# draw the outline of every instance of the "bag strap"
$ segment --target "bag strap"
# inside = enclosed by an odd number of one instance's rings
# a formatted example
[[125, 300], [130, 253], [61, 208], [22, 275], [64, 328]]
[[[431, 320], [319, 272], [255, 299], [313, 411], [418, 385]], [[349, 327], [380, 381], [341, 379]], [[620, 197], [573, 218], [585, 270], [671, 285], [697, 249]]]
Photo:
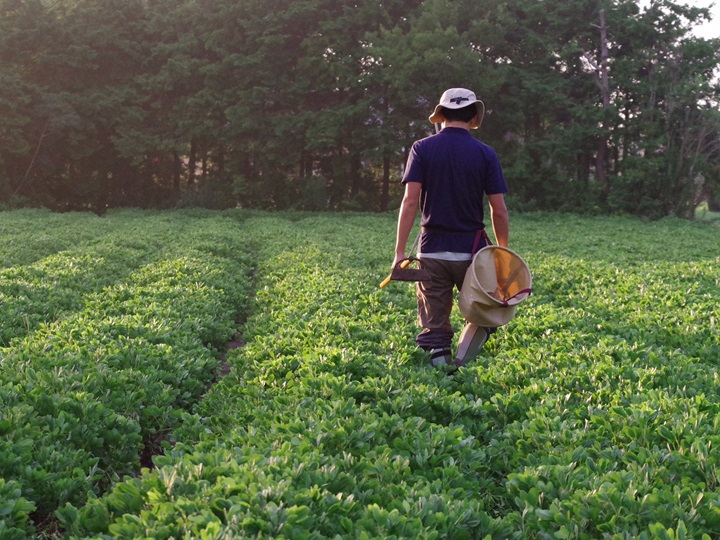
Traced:
[[472, 250], [471, 255], [472, 257], [477, 253], [481, 240], [485, 240], [485, 246], [493, 244], [489, 237], [485, 229], [479, 229], [476, 233]]
[[502, 303], [503, 307], [509, 307], [509, 301], [522, 294], [527, 294], [528, 296], [532, 293], [532, 289], [530, 288], [526, 288], [503, 300]]
[[416, 257], [420, 239], [422, 231], [419, 231], [409, 251], [410, 255], [408, 258], [412, 260], [417, 260]]

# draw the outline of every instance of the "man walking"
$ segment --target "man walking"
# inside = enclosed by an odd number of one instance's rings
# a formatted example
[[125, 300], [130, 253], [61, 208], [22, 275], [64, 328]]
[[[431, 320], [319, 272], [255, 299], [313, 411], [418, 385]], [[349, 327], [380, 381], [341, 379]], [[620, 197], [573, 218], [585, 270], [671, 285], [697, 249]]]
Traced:
[[461, 334], [455, 359], [451, 353], [453, 331], [450, 320], [453, 303], [454, 287], [460, 288], [473, 254], [488, 243], [484, 220], [483, 198], [488, 196], [492, 225], [497, 244], [508, 247], [509, 221], [504, 195], [508, 190], [497, 155], [491, 147], [474, 138], [468, 130], [480, 128], [484, 113], [484, 105], [471, 91], [463, 88], [453, 88], [445, 91], [429, 119], [433, 123], [443, 123], [439, 133], [415, 142], [412, 147], [402, 181], [405, 191], [399, 212], [394, 267], [406, 257], [407, 242], [419, 208], [421, 212], [421, 235], [418, 254], [420, 268], [428, 270], [432, 276], [432, 281], [417, 282], [418, 321], [423, 329], [416, 340], [418, 346], [429, 352], [433, 366], [452, 363], [460, 367], [475, 358], [494, 328], [483, 328], [467, 323]]

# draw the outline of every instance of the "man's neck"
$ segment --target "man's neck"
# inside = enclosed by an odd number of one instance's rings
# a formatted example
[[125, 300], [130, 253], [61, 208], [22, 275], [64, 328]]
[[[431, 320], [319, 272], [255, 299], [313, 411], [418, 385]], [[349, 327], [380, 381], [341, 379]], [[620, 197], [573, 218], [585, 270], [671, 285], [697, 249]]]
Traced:
[[455, 121], [445, 121], [443, 124], [443, 128], [459, 128], [464, 129], [469, 131], [469, 122]]

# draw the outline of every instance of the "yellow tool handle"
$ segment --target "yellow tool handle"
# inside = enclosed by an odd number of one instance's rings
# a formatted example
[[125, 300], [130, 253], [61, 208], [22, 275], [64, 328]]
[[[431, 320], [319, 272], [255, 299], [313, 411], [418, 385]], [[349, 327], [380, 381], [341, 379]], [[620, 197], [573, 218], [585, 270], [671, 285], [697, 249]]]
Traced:
[[380, 288], [384, 288], [391, 280], [391, 275], [388, 275], [381, 283], [379, 286]]
[[[392, 272], [390, 275], [388, 275], [386, 279], [380, 284], [380, 288], [384, 288], [391, 280], [392, 276]], [[400, 268], [405, 268], [411, 263], [410, 259], [405, 259], [407, 260], [403, 260], [400, 264]]]

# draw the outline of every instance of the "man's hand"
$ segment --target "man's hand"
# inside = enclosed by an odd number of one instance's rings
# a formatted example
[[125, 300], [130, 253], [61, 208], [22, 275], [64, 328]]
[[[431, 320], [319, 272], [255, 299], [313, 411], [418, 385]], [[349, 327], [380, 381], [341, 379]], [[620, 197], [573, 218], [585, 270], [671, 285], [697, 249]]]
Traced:
[[404, 259], [407, 258], [403, 255], [399, 256], [398, 258], [397, 254], [392, 264], [392, 269], [396, 268], [399, 263]]

